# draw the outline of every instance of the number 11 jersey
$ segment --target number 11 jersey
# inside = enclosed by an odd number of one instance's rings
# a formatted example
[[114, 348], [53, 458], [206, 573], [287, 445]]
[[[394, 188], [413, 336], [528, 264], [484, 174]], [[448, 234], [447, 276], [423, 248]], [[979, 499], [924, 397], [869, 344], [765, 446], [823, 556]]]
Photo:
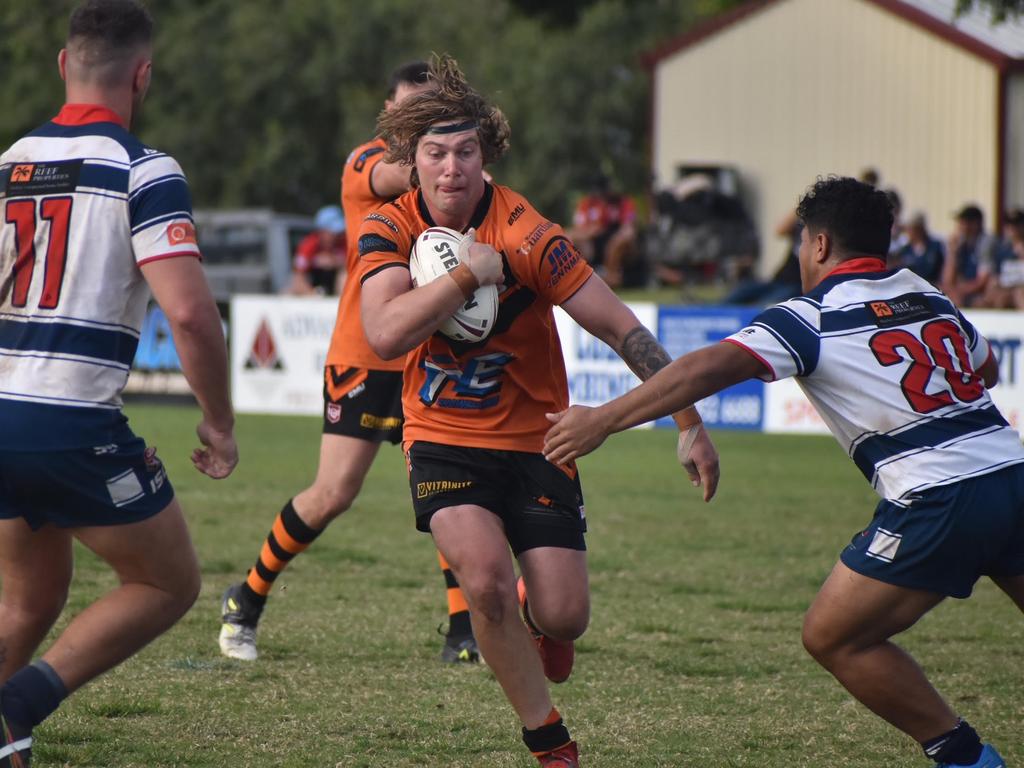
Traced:
[[199, 256], [187, 183], [173, 158], [143, 145], [124, 128], [117, 113], [97, 105], [65, 105], [58, 116], [18, 141], [0, 157], [0, 424], [0, 449], [55, 450], [96, 446], [114, 442], [126, 427], [120, 400], [136, 350], [149, 295], [139, 265], [162, 258]]

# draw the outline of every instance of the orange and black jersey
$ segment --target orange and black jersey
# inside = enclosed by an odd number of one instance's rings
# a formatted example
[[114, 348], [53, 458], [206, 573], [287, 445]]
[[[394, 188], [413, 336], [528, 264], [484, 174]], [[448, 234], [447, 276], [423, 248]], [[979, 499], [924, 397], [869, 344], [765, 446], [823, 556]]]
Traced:
[[[549, 424], [544, 414], [568, 407], [567, 379], [552, 307], [569, 299], [594, 273], [559, 226], [542, 217], [521, 195], [504, 186], [485, 184], [485, 191], [468, 226], [476, 229], [476, 241], [490, 244], [503, 256], [505, 285], [495, 326], [489, 337], [481, 342], [461, 343], [437, 333], [407, 355], [404, 374], [403, 405], [406, 421], [403, 440], [539, 453]], [[381, 270], [392, 268], [408, 269], [410, 249], [422, 230], [435, 225], [418, 188], [379, 208], [359, 229], [359, 263], [350, 278], [361, 283]]]
[[[385, 157], [386, 143], [378, 138], [354, 148], [346, 161], [342, 175], [341, 200], [348, 227], [346, 232], [347, 248], [346, 258], [348, 275], [353, 277], [358, 261], [357, 234], [362, 221], [386, 201], [377, 196], [372, 188], [371, 179], [372, 169]], [[376, 370], [401, 371], [405, 362], [401, 359], [386, 361], [374, 353], [366, 340], [360, 317], [360, 282], [354, 278], [345, 281], [339, 304], [337, 317], [326, 360], [327, 366], [338, 365]]]

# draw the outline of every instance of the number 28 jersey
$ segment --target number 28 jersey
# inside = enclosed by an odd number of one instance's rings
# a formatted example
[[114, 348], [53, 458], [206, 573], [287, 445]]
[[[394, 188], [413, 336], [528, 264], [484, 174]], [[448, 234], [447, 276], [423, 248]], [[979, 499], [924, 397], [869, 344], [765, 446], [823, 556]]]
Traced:
[[136, 349], [150, 293], [138, 265], [166, 257], [199, 257], [192, 217], [190, 192], [179, 165], [169, 156], [144, 146], [123, 127], [117, 114], [97, 105], [66, 105], [58, 116], [15, 143], [0, 158], [0, 424], [0, 449], [49, 450], [97, 446], [116, 441], [125, 427], [120, 398]]
[[886, 271], [880, 259], [855, 259], [833, 271], [809, 293], [764, 310], [747, 327], [725, 339], [756, 355], [769, 370], [768, 381], [793, 376], [832, 432], [876, 491], [891, 502], [908, 501], [917, 491], [992, 472], [1024, 461], [1024, 450], [1019, 437], [996, 408], [976, 371], [992, 354], [988, 343], [941, 292], [908, 270]]
[[[594, 273], [559, 226], [540, 215], [521, 195], [504, 186], [488, 184], [468, 226], [475, 228], [477, 241], [490, 244], [503, 256], [505, 290], [501, 293], [498, 317], [491, 334], [482, 342], [460, 343], [436, 333], [407, 355], [403, 378], [404, 441], [418, 440], [477, 448], [540, 452], [549, 423], [544, 414], [568, 407], [567, 377], [552, 308], [570, 298]], [[360, 258], [356, 279], [363, 281], [385, 268], [408, 268], [410, 250], [421, 232], [434, 224], [419, 189], [413, 189], [369, 215], [362, 224], [358, 245]]]

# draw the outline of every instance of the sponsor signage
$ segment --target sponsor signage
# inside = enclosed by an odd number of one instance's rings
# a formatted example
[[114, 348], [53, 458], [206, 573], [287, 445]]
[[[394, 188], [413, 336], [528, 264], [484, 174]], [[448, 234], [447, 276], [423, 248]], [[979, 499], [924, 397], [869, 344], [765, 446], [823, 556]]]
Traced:
[[297, 415], [320, 415], [323, 411], [323, 368], [337, 313], [337, 297], [284, 297], [268, 295], [235, 295], [231, 301], [231, 368], [233, 401], [237, 412]]
[[[675, 359], [692, 351], [720, 341], [745, 327], [761, 311], [744, 307], [710, 307], [662, 306], [658, 314], [658, 338], [671, 358]], [[707, 427], [752, 430], [761, 430], [764, 411], [764, 383], [759, 380], [747, 380], [699, 402], [696, 407]], [[658, 420], [658, 426], [675, 426], [671, 419]]]

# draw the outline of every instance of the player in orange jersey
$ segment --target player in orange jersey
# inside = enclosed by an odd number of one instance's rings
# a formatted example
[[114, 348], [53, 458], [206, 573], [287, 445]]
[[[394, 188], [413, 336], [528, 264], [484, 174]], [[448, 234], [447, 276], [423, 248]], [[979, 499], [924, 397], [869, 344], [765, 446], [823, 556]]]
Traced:
[[[370, 346], [384, 358], [406, 358], [403, 389], [404, 439], [418, 529], [429, 532], [457, 575], [467, 598], [479, 646], [521, 721], [525, 743], [544, 767], [577, 768], [579, 753], [549, 695], [545, 676], [557, 683], [567, 678], [572, 667], [573, 641], [583, 633], [590, 617], [582, 491], [575, 466], [557, 467], [541, 456], [548, 413], [566, 407], [569, 388], [551, 306], [559, 303], [579, 324], [611, 346], [643, 380], [670, 361], [654, 337], [589, 267], [559, 226], [539, 215], [522, 195], [482, 178], [482, 165], [498, 160], [507, 148], [509, 131], [504, 115], [469, 87], [454, 61], [445, 55], [431, 65], [438, 87], [410, 98], [378, 119], [379, 134], [388, 142], [388, 159], [413, 167], [413, 189], [377, 210], [360, 225], [358, 244], [359, 262], [350, 279], [362, 283], [362, 319]], [[474, 234], [463, 242], [463, 262], [448, 276], [414, 289], [408, 268], [410, 247], [424, 229], [436, 225]], [[493, 332], [482, 343], [459, 343], [435, 332], [441, 323], [461, 306], [479, 285], [499, 285], [500, 309]], [[693, 409], [678, 414], [684, 435], [683, 455], [692, 479], [710, 500], [718, 480], [718, 456]], [[522, 577], [517, 582], [509, 547], [518, 560]]]
[[[329, 523], [352, 505], [383, 440], [395, 444], [401, 439], [401, 360], [384, 361], [368, 346], [360, 321], [360, 298], [358, 281], [345, 282], [325, 367], [323, 432], [318, 470], [312, 485], [289, 500], [276, 518], [259, 555], [245, 581], [228, 587], [222, 600], [222, 624], [219, 640], [222, 653], [234, 659], [251, 660], [257, 659], [256, 628], [275, 579], [296, 555], [304, 551]], [[350, 273], [357, 261], [356, 228], [376, 207], [409, 189], [410, 168], [384, 161], [384, 141], [375, 139], [354, 149], [346, 160], [342, 177], [342, 202], [348, 226], [347, 268]], [[447, 563], [441, 560], [448, 591], [449, 629], [442, 652], [443, 661], [480, 661], [465, 601]], [[393, 74], [385, 111], [429, 87], [426, 62], [417, 62], [401, 67]]]

